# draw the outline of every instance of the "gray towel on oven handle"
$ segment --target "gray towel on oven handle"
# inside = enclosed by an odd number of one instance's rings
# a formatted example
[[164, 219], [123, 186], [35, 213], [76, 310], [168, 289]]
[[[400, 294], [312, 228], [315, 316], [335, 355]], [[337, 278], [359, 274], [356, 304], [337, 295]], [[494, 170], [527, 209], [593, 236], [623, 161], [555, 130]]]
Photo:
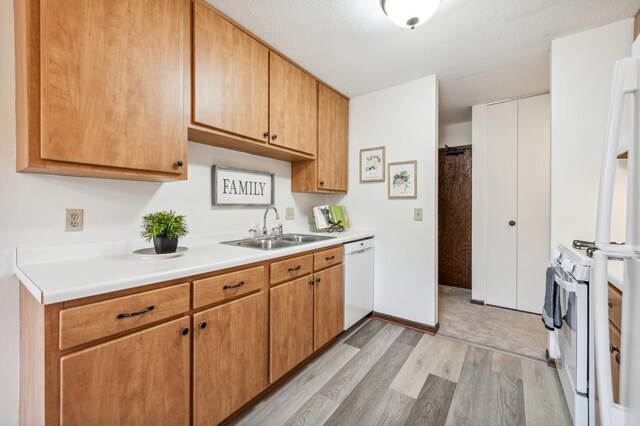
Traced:
[[552, 266], [548, 266], [546, 273], [546, 284], [544, 305], [542, 311], [542, 320], [546, 328], [553, 331], [556, 328], [561, 328], [562, 324], [561, 310], [560, 293], [559, 287], [555, 280], [555, 270]]

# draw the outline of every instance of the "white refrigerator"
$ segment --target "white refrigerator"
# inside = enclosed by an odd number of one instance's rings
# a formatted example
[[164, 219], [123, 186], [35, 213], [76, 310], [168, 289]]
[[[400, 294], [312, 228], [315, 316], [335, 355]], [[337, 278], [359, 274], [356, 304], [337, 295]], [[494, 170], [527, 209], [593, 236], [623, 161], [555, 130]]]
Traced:
[[[597, 394], [600, 424], [604, 426], [625, 426], [640, 425], [640, 188], [640, 53], [640, 44], [635, 42], [633, 56], [620, 60], [616, 63], [608, 122], [607, 134], [600, 180], [600, 188], [597, 213], [596, 244], [599, 250], [595, 251], [592, 272], [593, 309], [595, 336], [595, 358]], [[619, 402], [614, 404], [611, 374], [608, 316], [608, 261], [613, 258], [624, 259], [623, 297], [620, 354], [620, 383]], [[628, 150], [628, 165], [626, 227], [624, 245], [610, 245], [615, 177], [618, 155], [624, 148]], [[628, 143], [623, 149], [621, 145], [621, 134], [626, 134]]]

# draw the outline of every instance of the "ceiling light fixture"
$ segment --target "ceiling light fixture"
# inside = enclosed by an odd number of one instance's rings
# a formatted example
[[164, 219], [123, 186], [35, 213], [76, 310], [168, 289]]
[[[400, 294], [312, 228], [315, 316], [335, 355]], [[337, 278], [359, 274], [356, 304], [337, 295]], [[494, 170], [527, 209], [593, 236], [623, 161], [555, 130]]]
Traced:
[[382, 9], [392, 22], [400, 27], [413, 29], [418, 26], [424, 23], [431, 18], [438, 8], [442, 0], [381, 0]]

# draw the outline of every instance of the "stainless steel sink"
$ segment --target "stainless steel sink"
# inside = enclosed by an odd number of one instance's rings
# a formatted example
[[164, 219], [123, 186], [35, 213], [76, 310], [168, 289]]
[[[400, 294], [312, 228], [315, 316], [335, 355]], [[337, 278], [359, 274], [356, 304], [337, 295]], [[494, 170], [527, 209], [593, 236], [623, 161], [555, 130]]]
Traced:
[[291, 247], [334, 238], [329, 236], [318, 236], [302, 234], [286, 234], [280, 237], [271, 237], [253, 238], [222, 242], [222, 244], [265, 250], [273, 250], [282, 248]]
[[285, 241], [291, 241], [299, 244], [310, 243], [334, 238], [336, 237], [324, 236], [319, 236], [303, 234], [286, 234], [279, 238]]

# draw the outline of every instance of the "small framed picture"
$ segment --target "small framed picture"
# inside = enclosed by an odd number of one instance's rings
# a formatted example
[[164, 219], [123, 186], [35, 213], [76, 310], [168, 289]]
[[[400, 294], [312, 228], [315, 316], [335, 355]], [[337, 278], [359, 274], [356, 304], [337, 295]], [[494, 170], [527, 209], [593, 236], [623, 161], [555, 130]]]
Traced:
[[360, 149], [360, 183], [379, 182], [385, 182], [385, 147], [373, 147], [375, 148]]
[[417, 198], [417, 161], [407, 161], [403, 162], [388, 163], [388, 174], [389, 178], [388, 187], [388, 195], [389, 199]]

